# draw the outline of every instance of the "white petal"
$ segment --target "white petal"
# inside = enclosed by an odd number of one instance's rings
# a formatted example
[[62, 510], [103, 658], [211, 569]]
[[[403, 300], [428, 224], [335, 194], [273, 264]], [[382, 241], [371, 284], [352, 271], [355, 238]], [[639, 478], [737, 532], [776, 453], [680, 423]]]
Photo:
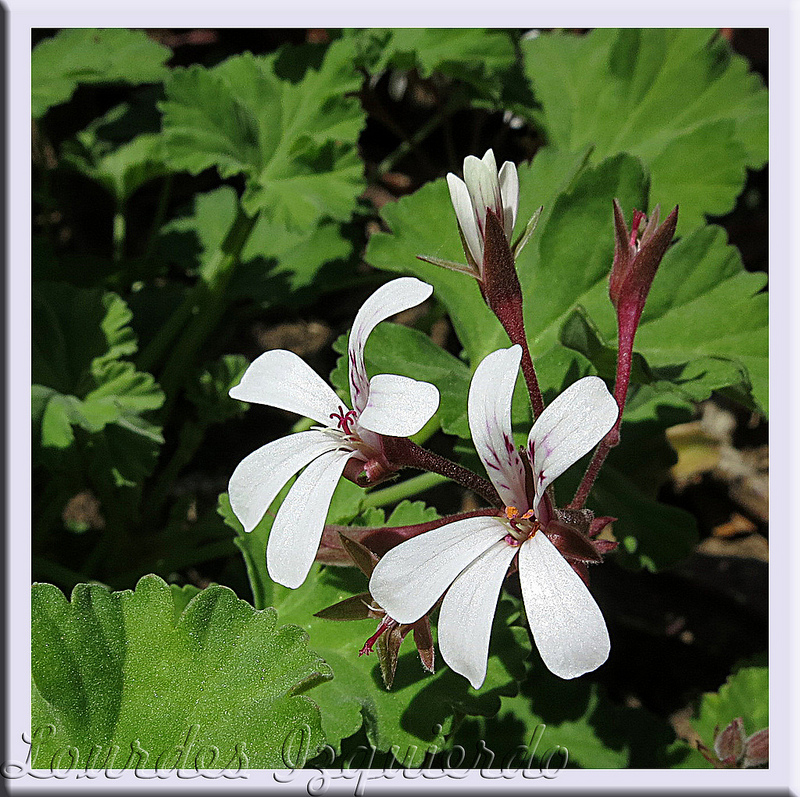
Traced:
[[497, 174], [496, 160], [492, 149], [490, 147], [485, 153], [481, 160], [486, 166], [490, 173]]
[[352, 455], [352, 451], [334, 451], [323, 454], [309, 464], [293, 485], [277, 514], [268, 540], [266, 558], [269, 575], [275, 581], [289, 588], [296, 588], [303, 583], [311, 567], [319, 545], [333, 493], [347, 461]]
[[246, 532], [252, 531], [289, 478], [318, 456], [341, 447], [342, 442], [321, 431], [312, 430], [280, 438], [258, 449], [241, 461], [233, 473], [229, 483], [229, 496], [233, 512], [242, 524]]
[[465, 183], [453, 174], [448, 172], [447, 179], [451, 199], [456, 215], [457, 220], [468, 249], [468, 255], [480, 271], [483, 261], [483, 238], [479, 229], [474, 207]]
[[463, 569], [494, 543], [505, 536], [507, 529], [497, 517], [476, 517], [453, 522], [410, 539], [393, 548], [380, 559], [373, 572], [369, 584], [369, 590], [375, 601], [394, 619], [401, 623], [413, 623], [429, 610]]
[[[474, 208], [477, 215], [479, 229], [485, 230], [485, 217], [487, 207], [502, 216], [502, 205], [498, 175], [494, 162], [494, 157], [492, 153], [490, 163], [469, 155], [464, 162], [464, 179]], [[491, 149], [487, 154], [491, 153]]]
[[420, 431], [437, 410], [439, 405], [439, 391], [434, 385], [403, 376], [387, 374], [378, 374], [370, 380], [367, 405], [358, 418], [359, 425], [379, 434], [406, 437]]
[[533, 466], [537, 503], [547, 486], [570, 466], [593, 448], [613, 426], [618, 417], [618, 405], [602, 380], [594, 375], [578, 380], [548, 405], [533, 425], [528, 440], [528, 449]]
[[333, 390], [309, 365], [293, 352], [282, 350], [272, 350], [260, 355], [247, 369], [239, 384], [229, 391], [230, 396], [239, 400], [271, 406], [297, 413], [326, 425], [332, 425], [330, 415], [338, 410], [342, 402]]
[[438, 625], [439, 646], [443, 658], [452, 669], [467, 678], [475, 689], [479, 689], [485, 678], [491, 629], [500, 590], [509, 565], [518, 549], [501, 540], [493, 545], [458, 576], [446, 594], [440, 610]]
[[607, 659], [610, 648], [610, 641], [602, 613], [585, 584], [545, 535], [540, 531], [521, 545], [518, 559], [520, 580], [527, 618], [536, 645], [546, 666], [556, 675], [565, 679], [575, 678], [600, 666]]
[[519, 197], [519, 182], [516, 165], [507, 160], [501, 168], [499, 174], [499, 179], [503, 210], [503, 222], [506, 236], [510, 241], [516, 221]]
[[350, 334], [348, 346], [350, 387], [353, 406], [359, 412], [363, 410], [368, 400], [369, 380], [364, 363], [364, 348], [368, 337], [376, 325], [396, 314], [419, 304], [428, 298], [433, 292], [432, 286], [413, 277], [403, 277], [391, 281], [382, 286], [369, 297], [362, 306], [356, 316]]
[[471, 382], [468, 400], [468, 414], [471, 433], [477, 452], [485, 466], [489, 477], [507, 506], [515, 506], [522, 513], [529, 509], [525, 492], [525, 476], [521, 458], [513, 440], [511, 421], [511, 401], [519, 369], [522, 351], [518, 344], [506, 349], [498, 350], [486, 356], [476, 370]]

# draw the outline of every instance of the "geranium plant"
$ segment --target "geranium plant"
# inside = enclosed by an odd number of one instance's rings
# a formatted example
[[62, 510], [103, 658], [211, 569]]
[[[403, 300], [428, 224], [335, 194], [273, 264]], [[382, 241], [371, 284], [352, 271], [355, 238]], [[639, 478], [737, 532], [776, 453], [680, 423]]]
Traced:
[[[627, 29], [580, 33], [458, 29], [227, 31], [70, 30], [37, 32], [32, 56], [34, 185], [32, 726], [20, 767], [77, 773], [135, 767], [236, 773], [265, 768], [491, 767], [537, 740], [529, 758], [565, 747], [570, 767], [767, 767], [766, 621], [758, 615], [764, 562], [751, 556], [741, 585], [710, 583], [698, 560], [742, 539], [766, 547], [766, 511], [747, 479], [767, 478], [758, 460], [768, 409], [766, 264], [740, 257], [741, 218], [757, 211], [767, 153], [767, 91], [728, 31]], [[712, 412], [729, 419], [725, 433], [705, 423]], [[689, 709], [691, 730], [673, 721]]]

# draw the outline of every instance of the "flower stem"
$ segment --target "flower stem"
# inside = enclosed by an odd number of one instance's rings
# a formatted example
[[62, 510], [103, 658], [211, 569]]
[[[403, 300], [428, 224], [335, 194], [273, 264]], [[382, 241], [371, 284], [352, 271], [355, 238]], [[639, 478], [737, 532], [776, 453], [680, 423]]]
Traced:
[[384, 452], [392, 466], [409, 467], [438, 474], [454, 481], [471, 490], [482, 497], [489, 503], [502, 508], [502, 502], [494, 486], [486, 479], [442, 456], [421, 447], [406, 438], [383, 437]]
[[381, 507], [396, 503], [407, 498], [417, 495], [446, 481], [446, 477], [434, 472], [428, 472], [408, 479], [399, 483], [369, 493], [363, 500], [363, 504], [368, 507]]
[[534, 421], [544, 410], [543, 399], [527, 342], [521, 310], [520, 309], [518, 325], [509, 325], [505, 327], [511, 341], [521, 346], [522, 350], [521, 366], [530, 398]]
[[543, 412], [543, 400], [527, 342], [524, 325], [523, 296], [516, 269], [515, 260], [499, 218], [491, 209], [487, 208], [483, 274], [480, 284], [481, 292], [487, 305], [498, 319], [512, 342], [521, 346], [523, 353], [521, 366], [530, 398], [534, 420]]
[[619, 408], [619, 413], [615, 424], [599, 444], [572, 501], [567, 507], [571, 509], [579, 509], [583, 507], [608, 454], [620, 442], [620, 428], [630, 380], [632, 361], [633, 340], [636, 329], [636, 324], [622, 324], [620, 329], [614, 397]]

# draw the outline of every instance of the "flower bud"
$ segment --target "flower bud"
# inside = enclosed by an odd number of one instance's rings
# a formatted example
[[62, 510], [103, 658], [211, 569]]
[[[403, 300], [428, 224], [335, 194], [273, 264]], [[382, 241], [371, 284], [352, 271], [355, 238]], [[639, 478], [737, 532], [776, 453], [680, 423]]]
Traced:
[[[615, 251], [609, 282], [609, 295], [617, 311], [635, 318], [637, 324], [657, 269], [675, 233], [678, 215], [678, 205], [674, 208], [662, 225], [658, 226], [660, 209], [657, 205], [649, 221], [641, 211], [634, 210], [631, 232], [627, 227], [619, 202], [614, 199]], [[647, 222], [640, 236], [639, 227], [643, 221]]]
[[722, 763], [728, 766], [735, 766], [743, 754], [744, 748], [745, 737], [742, 718], [738, 717], [731, 722], [724, 730], [715, 737], [714, 742], [714, 749], [717, 756]]

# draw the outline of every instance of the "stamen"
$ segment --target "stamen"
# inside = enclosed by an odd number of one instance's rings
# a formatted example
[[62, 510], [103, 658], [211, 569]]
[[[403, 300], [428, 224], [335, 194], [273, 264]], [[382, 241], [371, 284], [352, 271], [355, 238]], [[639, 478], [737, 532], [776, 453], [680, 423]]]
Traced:
[[512, 530], [504, 539], [509, 545], [518, 545], [523, 541], [533, 536], [542, 526], [535, 517], [534, 509], [527, 510], [524, 514], [520, 515], [518, 509], [512, 506], [506, 506], [505, 511], [506, 517]]

